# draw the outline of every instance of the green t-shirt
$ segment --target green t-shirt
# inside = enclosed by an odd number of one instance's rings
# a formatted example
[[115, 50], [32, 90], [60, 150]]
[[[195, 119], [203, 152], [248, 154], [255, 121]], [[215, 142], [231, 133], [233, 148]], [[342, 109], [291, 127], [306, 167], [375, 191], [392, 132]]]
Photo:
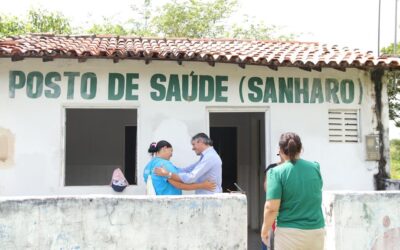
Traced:
[[310, 162], [299, 158], [294, 165], [288, 161], [268, 171], [267, 176], [267, 193], [266, 200], [281, 199], [279, 213], [277, 219], [277, 226], [280, 227], [304, 229], [318, 229], [324, 227], [324, 221], [321, 204], [322, 202], [322, 188], [323, 182], [321, 177], [319, 164], [315, 162]]

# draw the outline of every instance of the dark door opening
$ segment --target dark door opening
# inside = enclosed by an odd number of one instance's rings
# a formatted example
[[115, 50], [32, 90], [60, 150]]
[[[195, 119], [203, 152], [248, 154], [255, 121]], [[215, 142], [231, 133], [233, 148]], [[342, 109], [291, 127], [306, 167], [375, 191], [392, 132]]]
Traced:
[[210, 137], [213, 141], [213, 146], [220, 156], [222, 161], [222, 187], [224, 192], [228, 192], [230, 190], [236, 190], [234, 183], [238, 182], [237, 181], [237, 157], [232, 157], [237, 155], [237, 127], [210, 127]]
[[136, 149], [137, 131], [137, 127], [135, 126], [125, 126], [125, 154], [124, 152], [125, 158], [124, 164], [125, 166], [125, 176], [129, 184], [136, 184]]

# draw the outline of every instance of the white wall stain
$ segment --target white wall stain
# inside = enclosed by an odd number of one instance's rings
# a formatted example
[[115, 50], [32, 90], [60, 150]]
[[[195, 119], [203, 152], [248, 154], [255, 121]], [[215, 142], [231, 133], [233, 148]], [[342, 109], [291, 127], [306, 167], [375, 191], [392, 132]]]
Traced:
[[0, 127], [0, 168], [8, 167], [12, 167], [14, 163], [14, 155], [15, 151], [14, 147], [15, 143], [15, 137], [11, 131], [11, 130], [4, 128]]

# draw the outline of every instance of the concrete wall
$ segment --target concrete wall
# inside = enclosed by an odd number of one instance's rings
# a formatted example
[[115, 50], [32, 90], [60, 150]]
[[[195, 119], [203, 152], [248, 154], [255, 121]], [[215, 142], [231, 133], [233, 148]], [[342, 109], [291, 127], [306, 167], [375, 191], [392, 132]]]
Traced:
[[238, 194], [222, 194], [210, 196], [153, 197], [145, 196], [114, 196], [98, 195], [70, 197], [0, 198], [0, 249], [129, 249], [169, 249], [173, 250], [186, 249], [247, 249], [247, 211], [246, 196]]
[[[217, 64], [213, 67], [201, 62], [184, 62], [181, 66], [174, 62], [153, 61], [147, 65], [143, 61], [125, 60], [115, 63], [110, 60], [89, 60], [83, 63], [70, 59], [59, 59], [49, 62], [43, 62], [39, 59], [26, 59], [12, 63], [9, 59], [0, 59], [0, 131], [8, 131], [11, 137], [6, 144], [13, 146], [6, 152], [13, 152], [8, 161], [0, 161], [0, 195], [106, 194], [111, 192], [108, 186], [64, 186], [65, 174], [65, 108], [130, 108], [137, 109], [137, 185], [131, 185], [126, 189], [125, 194], [145, 194], [145, 187], [142, 175], [144, 167], [150, 158], [147, 152], [148, 146], [151, 142], [163, 139], [170, 141], [174, 148], [173, 163], [178, 166], [185, 166], [199, 159], [191, 150], [190, 137], [199, 132], [209, 132], [209, 111], [234, 112], [264, 112], [266, 118], [265, 145], [266, 165], [278, 160], [275, 154], [280, 133], [290, 131], [297, 132], [301, 136], [304, 148], [303, 158], [320, 162], [325, 190], [374, 190], [373, 175], [377, 173], [377, 161], [366, 161], [366, 152], [365, 135], [376, 134], [375, 99], [374, 89], [368, 72], [355, 69], [348, 69], [344, 72], [333, 69], [324, 69], [310, 72], [297, 68], [281, 67], [276, 71], [261, 66], [246, 66], [244, 69], [232, 64]], [[268, 77], [274, 78], [277, 86], [279, 77], [293, 77], [309, 79], [310, 92], [313, 78], [353, 79], [355, 87], [353, 103], [334, 103], [329, 101], [310, 103], [289, 103], [253, 102], [249, 101], [249, 89], [246, 80], [252, 77], [258, 77], [264, 81]], [[153, 90], [150, 83], [151, 76], [158, 73], [168, 76], [172, 74], [189, 76], [192, 71], [195, 75], [228, 76], [229, 80], [222, 85], [230, 87], [223, 95], [229, 97], [227, 102], [208, 101], [155, 101], [149, 96]], [[328, 109], [355, 109], [360, 111], [360, 141], [355, 143], [329, 143]], [[60, 72], [61, 80], [55, 81], [61, 90], [60, 96], [56, 98], [45, 97], [45, 90], [50, 97], [56, 92], [47, 85], [43, 85], [43, 94], [39, 97], [32, 98], [28, 96], [26, 85], [16, 88], [14, 95], [9, 91], [10, 71], [37, 72], [44, 74], [51, 72]], [[138, 90], [132, 91], [138, 95], [138, 100], [108, 100], [108, 79], [110, 72], [124, 74], [137, 73], [141, 76], [133, 81], [138, 84]], [[97, 77], [97, 93], [94, 99], [83, 99], [81, 91], [81, 76], [86, 72], [93, 72]], [[80, 72], [75, 82], [75, 97], [68, 98], [67, 91], [71, 86], [64, 72]], [[384, 119], [386, 158], [388, 160], [388, 120]], [[383, 89], [383, 117], [387, 117], [386, 90]], [[240, 88], [241, 79], [245, 79], [243, 93]], [[36, 83], [31, 81], [30, 87], [35, 89]], [[259, 90], [264, 91], [265, 81]], [[245, 97], [243, 101], [240, 97], [240, 93]]]
[[394, 250], [400, 249], [400, 191], [386, 191], [384, 192], [324, 192], [324, 210], [326, 218], [326, 227], [327, 233], [325, 249], [332, 250]]
[[[0, 197], [0, 249], [198, 249], [247, 249], [247, 207], [246, 196], [239, 194], [221, 194], [209, 196], [181, 196], [159, 197], [106, 195], [43, 197]], [[344, 192], [324, 192], [323, 206], [326, 223], [326, 250], [392, 250], [399, 249], [400, 235], [400, 191], [372, 192]]]

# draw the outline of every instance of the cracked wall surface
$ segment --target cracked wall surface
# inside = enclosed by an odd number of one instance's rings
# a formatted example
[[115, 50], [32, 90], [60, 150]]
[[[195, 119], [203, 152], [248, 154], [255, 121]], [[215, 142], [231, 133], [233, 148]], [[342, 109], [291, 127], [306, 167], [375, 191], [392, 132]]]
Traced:
[[0, 198], [0, 249], [174, 249], [247, 249], [247, 207], [246, 196], [239, 194], [220, 194], [209, 196], [186, 196], [166, 197], [95, 195], [87, 196], [20, 198], [11, 197], [7, 198]]
[[342, 192], [324, 192], [323, 204], [326, 226], [326, 231], [325, 250], [346, 250], [348, 249], [357, 250], [399, 249], [400, 239], [400, 211], [398, 207], [400, 200], [400, 191], [388, 191], [382, 192], [376, 191], [366, 192], [344, 191]]

